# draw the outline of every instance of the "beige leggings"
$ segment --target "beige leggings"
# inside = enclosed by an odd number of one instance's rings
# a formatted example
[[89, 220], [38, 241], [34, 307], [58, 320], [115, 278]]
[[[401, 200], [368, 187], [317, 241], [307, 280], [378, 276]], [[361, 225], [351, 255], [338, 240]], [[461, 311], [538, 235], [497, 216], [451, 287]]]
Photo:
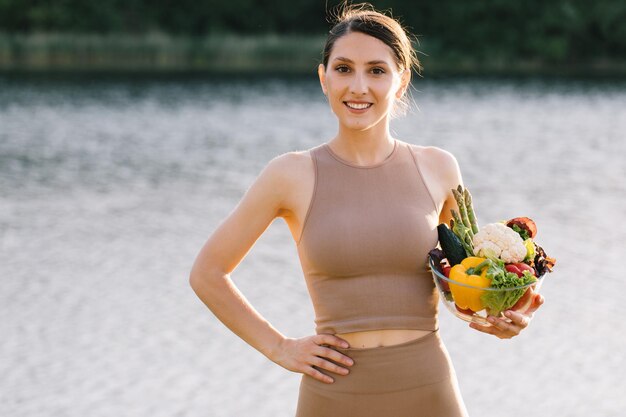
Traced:
[[321, 372], [332, 377], [336, 381], [329, 385], [303, 373], [300, 385], [296, 417], [467, 417], [467, 412], [459, 391], [456, 376], [447, 351], [440, 338], [438, 330], [428, 335], [408, 342], [389, 346], [366, 348], [332, 348], [352, 358], [354, 362], [348, 375], [340, 375], [315, 367]]

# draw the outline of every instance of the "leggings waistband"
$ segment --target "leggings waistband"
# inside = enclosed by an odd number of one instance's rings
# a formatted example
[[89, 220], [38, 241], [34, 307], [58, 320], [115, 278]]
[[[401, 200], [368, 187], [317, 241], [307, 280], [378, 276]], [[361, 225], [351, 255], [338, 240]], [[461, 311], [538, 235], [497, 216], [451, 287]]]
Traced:
[[[367, 348], [331, 348], [353, 359], [354, 363], [350, 368], [350, 374], [342, 375], [316, 367], [321, 372], [332, 377], [336, 381], [331, 384], [327, 384], [305, 375], [303, 382], [313, 389], [324, 391], [372, 393], [389, 392], [436, 383], [450, 377], [453, 372], [447, 351], [440, 338], [437, 330], [422, 337], [398, 344]], [[330, 360], [340, 366], [344, 365]]]

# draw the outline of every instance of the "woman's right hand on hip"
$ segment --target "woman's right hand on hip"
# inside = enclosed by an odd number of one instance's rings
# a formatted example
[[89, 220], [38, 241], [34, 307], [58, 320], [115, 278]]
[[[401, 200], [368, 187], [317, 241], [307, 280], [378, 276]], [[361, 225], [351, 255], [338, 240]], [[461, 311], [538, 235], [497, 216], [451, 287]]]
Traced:
[[333, 383], [334, 379], [314, 368], [314, 366], [323, 369], [342, 375], [347, 375], [349, 370], [326, 359], [327, 358], [347, 366], [352, 366], [353, 362], [351, 358], [329, 347], [322, 345], [335, 346], [341, 348], [349, 348], [348, 342], [336, 336], [329, 334], [318, 334], [301, 338], [287, 338], [283, 339], [272, 360], [281, 366], [291, 371], [306, 374], [325, 383]]

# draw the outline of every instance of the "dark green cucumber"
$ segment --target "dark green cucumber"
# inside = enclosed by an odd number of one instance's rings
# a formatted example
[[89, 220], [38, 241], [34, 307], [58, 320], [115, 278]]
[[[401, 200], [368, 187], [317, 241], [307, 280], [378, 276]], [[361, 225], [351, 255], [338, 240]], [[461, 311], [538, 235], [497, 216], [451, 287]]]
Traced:
[[437, 226], [438, 236], [441, 247], [447, 258], [450, 266], [453, 266], [460, 263], [466, 256], [465, 250], [460, 240], [448, 227], [445, 223], [442, 223]]

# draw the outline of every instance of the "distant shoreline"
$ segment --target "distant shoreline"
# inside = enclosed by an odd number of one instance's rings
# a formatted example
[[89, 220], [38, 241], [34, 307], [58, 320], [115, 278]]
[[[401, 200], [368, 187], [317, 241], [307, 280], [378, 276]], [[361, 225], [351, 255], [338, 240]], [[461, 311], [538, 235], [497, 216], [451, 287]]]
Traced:
[[[265, 35], [261, 36], [219, 35], [199, 38], [185, 37], [175, 37], [160, 33], [139, 36], [122, 35], [56, 34], [0, 34], [0, 72], [36, 73], [47, 72], [126, 73], [130, 72], [155, 73], [264, 74], [275, 73], [296, 75], [315, 73], [325, 41], [325, 36], [289, 36]], [[539, 75], [605, 77], [626, 77], [626, 61], [602, 60], [580, 63], [550, 63], [537, 60], [510, 60], [497, 57], [481, 61], [467, 57], [447, 57], [440, 53], [429, 51], [428, 44], [424, 42], [417, 48], [424, 53], [418, 54], [424, 68], [422, 76], [459, 75]]]

